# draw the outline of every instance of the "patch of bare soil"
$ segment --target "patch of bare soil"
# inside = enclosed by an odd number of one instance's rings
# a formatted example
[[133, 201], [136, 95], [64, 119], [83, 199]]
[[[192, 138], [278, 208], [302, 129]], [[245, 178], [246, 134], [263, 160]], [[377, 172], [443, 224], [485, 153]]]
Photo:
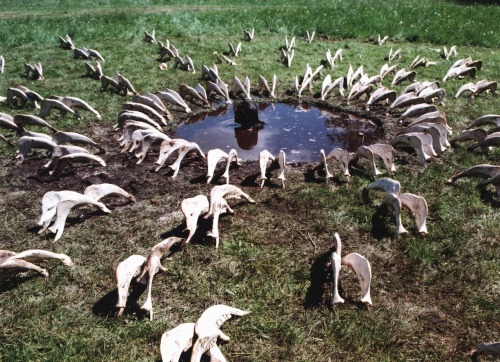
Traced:
[[[49, 154], [44, 150], [32, 150], [23, 164], [16, 164], [14, 147], [11, 159], [4, 164], [5, 170], [4, 186], [6, 192], [33, 191], [41, 197], [45, 192], [57, 190], [71, 190], [81, 192], [89, 185], [103, 183], [113, 183], [133, 194], [138, 200], [151, 199], [167, 194], [180, 199], [193, 196], [193, 189], [208, 190], [214, 184], [224, 183], [224, 179], [220, 179], [225, 165], [223, 161], [218, 165], [212, 185], [206, 185], [206, 161], [194, 153], [186, 156], [182, 163], [179, 173], [176, 178], [169, 177], [174, 173], [167, 165], [158, 172], [154, 171], [154, 163], [158, 156], [158, 146], [152, 148], [141, 165], [135, 164], [136, 158], [128, 153], [121, 153], [118, 141], [119, 133], [115, 132], [111, 126], [99, 122], [86, 132], [81, 132], [88, 135], [103, 147], [108, 152], [99, 155], [106, 163], [107, 167], [77, 163], [66, 167], [58, 177], [51, 176], [43, 166], [49, 160]], [[395, 117], [387, 115], [383, 108], [375, 108], [369, 112], [354, 106], [347, 108], [325, 102], [318, 102], [311, 97], [301, 100], [317, 106], [329, 107], [333, 110], [350, 112], [370, 119], [383, 130], [383, 138], [379, 141], [384, 143], [403, 128]], [[230, 171], [230, 182], [248, 191], [259, 186], [260, 173], [258, 160], [244, 162], [243, 166], [233, 166]], [[300, 174], [304, 181], [317, 181], [314, 175], [311, 180], [311, 171], [319, 166], [319, 154], [318, 162], [293, 164], [288, 168], [287, 172]], [[186, 114], [174, 113], [176, 119], [186, 118]], [[175, 159], [175, 153], [165, 165], [172, 163]], [[284, 100], [284, 102], [297, 102], [292, 97]], [[168, 134], [176, 133], [173, 128]], [[271, 183], [271, 188], [279, 185]], [[289, 190], [283, 189], [284, 194]]]

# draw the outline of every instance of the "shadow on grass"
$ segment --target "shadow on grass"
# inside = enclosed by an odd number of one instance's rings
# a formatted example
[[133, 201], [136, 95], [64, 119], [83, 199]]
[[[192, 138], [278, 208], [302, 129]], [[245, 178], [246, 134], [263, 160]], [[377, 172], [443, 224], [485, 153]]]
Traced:
[[[213, 238], [207, 237], [208, 232], [212, 230], [212, 218], [205, 219], [203, 216], [200, 216], [198, 220], [197, 228], [193, 236], [190, 241], [191, 244], [205, 244], [207, 239], [213, 240], [211, 239]], [[161, 234], [160, 237], [163, 239], [174, 236], [179, 237], [186, 239], [189, 235], [189, 231], [184, 229], [186, 226], [184, 222], [174, 228], [168, 231]], [[177, 251], [175, 245], [172, 249], [172, 254]], [[179, 246], [179, 250], [183, 247]], [[225, 215], [221, 215], [221, 217]]]
[[[315, 259], [310, 269], [310, 285], [306, 293], [304, 304], [303, 303], [305, 309], [312, 309], [324, 306], [331, 310], [335, 307], [332, 303], [332, 290], [333, 276], [332, 274], [330, 257], [335, 248], [333, 246], [332, 248]], [[358, 309], [363, 310], [367, 309], [367, 305], [353, 297], [344, 295], [341, 278], [339, 278], [338, 290], [344, 301], [344, 303], [354, 306]]]
[[[133, 278], [130, 285], [130, 293], [127, 299], [127, 305], [122, 315], [136, 315], [138, 319], [143, 319], [150, 314], [149, 313], [141, 309], [138, 301], [140, 297], [146, 289], [147, 285], [145, 284], [139, 283]], [[116, 304], [118, 300], [118, 289], [116, 288], [109, 292], [95, 303], [92, 308], [93, 315], [107, 317], [113, 317], [117, 315], [117, 311]]]
[[[339, 186], [344, 184], [347, 182], [338, 176], [334, 176], [330, 179], [326, 179], [326, 173], [323, 165], [319, 165], [315, 167], [304, 172], [304, 182], [309, 183], [323, 184], [328, 183], [333, 183]], [[315, 176], [318, 175], [319, 177]]]
[[23, 276], [18, 275], [8, 276], [5, 278], [0, 278], [0, 295], [16, 288], [20, 285], [32, 279], [36, 278], [40, 278], [40, 274], [31, 274], [27, 275], [23, 275]]
[[260, 173], [258, 173], [246, 177], [241, 183], [241, 186], [248, 187], [260, 187], [260, 185], [257, 181], [257, 180], [260, 176]]
[[332, 275], [330, 265], [330, 256], [332, 251], [329, 250], [315, 259], [310, 269], [310, 285], [306, 293], [304, 304], [304, 308], [309, 309], [317, 308], [326, 303], [331, 308], [331, 302], [325, 302], [325, 296], [326, 289], [325, 287], [327, 283], [332, 281]]
[[205, 184], [207, 180], [207, 179], [206, 175], [202, 174], [203, 175], [198, 176], [189, 180], [190, 184]]
[[[272, 169], [268, 169], [266, 173], [266, 179], [263, 187], [274, 189], [279, 189], [283, 188], [282, 183], [277, 177], [273, 177], [271, 170]], [[248, 176], [242, 181], [240, 185], [246, 187], [259, 187], [259, 189], [261, 185], [260, 172], [252, 175]]]
[[[376, 207], [375, 212], [372, 217], [371, 222], [372, 227], [371, 234], [375, 239], [380, 240], [386, 238], [391, 238], [394, 236], [394, 232], [391, 232], [387, 227], [387, 218], [394, 218], [391, 211], [384, 202]], [[363, 191], [363, 198], [368, 205], [370, 202], [369, 191], [365, 188]]]
[[478, 185], [477, 188], [479, 189], [480, 193], [480, 199], [484, 202], [490, 205], [494, 208], [500, 208], [500, 200], [497, 196], [496, 192], [491, 192], [486, 189], [486, 187]]
[[386, 204], [380, 204], [377, 208], [374, 214], [373, 214], [371, 222], [372, 226], [371, 234], [375, 239], [380, 240], [386, 238], [392, 238], [395, 234], [389, 230], [386, 225], [387, 217], [391, 218], [391, 214]]
[[[190, 362], [191, 360], [192, 348], [190, 348], [186, 351], [182, 352], [178, 360], [178, 362]], [[210, 354], [208, 353], [204, 353], [200, 360], [200, 362], [210, 362], [211, 360]], [[155, 362], [162, 362], [162, 358], [160, 357], [156, 359]], [[194, 340], [193, 343], [195, 342]]]

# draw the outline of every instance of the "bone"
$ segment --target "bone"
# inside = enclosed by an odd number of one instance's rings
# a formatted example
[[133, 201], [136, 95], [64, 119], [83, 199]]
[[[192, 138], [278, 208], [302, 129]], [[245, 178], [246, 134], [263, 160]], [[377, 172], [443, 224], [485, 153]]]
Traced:
[[178, 362], [182, 353], [187, 351], [193, 346], [194, 331], [195, 323], [184, 323], [162, 334], [160, 348], [162, 362]]
[[138, 274], [146, 260], [145, 256], [137, 255], [132, 255], [118, 264], [115, 273], [117, 283], [118, 295], [118, 300], [116, 306], [119, 309], [117, 315], [121, 316], [126, 306], [126, 301], [128, 297], [128, 293], [131, 281], [134, 277]]
[[161, 258], [167, 251], [171, 251], [171, 249], [174, 245], [182, 243], [183, 239], [176, 237], [169, 237], [154, 246], [146, 258], [146, 260], [142, 266], [140, 274], [137, 278], [138, 281], [142, 279], [147, 273], [148, 277], [147, 292], [147, 297], [141, 308], [149, 313], [151, 321], [153, 318], [153, 313], [152, 294], [151, 296], [153, 278], [158, 271], [166, 271], [165, 267], [161, 265]]
[[215, 305], [208, 308], [204, 311], [195, 324], [195, 332], [199, 339], [204, 338], [218, 332], [221, 339], [228, 341], [231, 339], [223, 333], [220, 328], [223, 324], [233, 316], [244, 316], [249, 314], [251, 312], [221, 304], [218, 305]]
[[58, 177], [67, 165], [71, 164], [75, 162], [86, 162], [84, 163], [95, 162], [101, 166], [105, 168], [106, 164], [104, 160], [98, 156], [87, 153], [81, 152], [83, 153], [74, 153], [65, 155], [60, 157], [56, 165], [52, 171], [49, 171], [49, 174], [55, 176], [53, 177]]
[[333, 275], [333, 293], [332, 304], [335, 305], [340, 303], [344, 303], [344, 299], [339, 295], [338, 288], [338, 283], [341, 266], [341, 242], [338, 233], [335, 233], [336, 245], [336, 251], [332, 253], [331, 258], [331, 264]]
[[181, 210], [186, 220], [186, 228], [189, 232], [189, 235], [186, 240], [186, 244], [189, 243], [194, 234], [195, 234], [199, 217], [202, 214], [206, 214], [209, 210], [209, 202], [207, 196], [203, 195], [199, 195], [194, 197], [185, 199], [181, 202]]
[[417, 154], [418, 160], [421, 164], [425, 165], [427, 160], [430, 160], [432, 156], [437, 156], [432, 146], [433, 140], [431, 135], [426, 133], [418, 132], [412, 132], [396, 136], [391, 139], [389, 143], [392, 145], [394, 145], [402, 143], [410, 146], [414, 149]]
[[428, 215], [428, 208], [426, 200], [422, 197], [409, 193], [403, 193], [398, 195], [401, 202], [401, 205], [409, 209], [412, 213], [415, 219], [417, 228], [419, 233], [423, 234], [427, 234], [426, 220]]
[[37, 148], [52, 150], [57, 146], [53, 141], [44, 137], [32, 137], [24, 136], [19, 139], [19, 149], [16, 158], [18, 161], [18, 163], [22, 163], [26, 158], [31, 150]]
[[136, 202], [136, 198], [132, 195], [116, 185], [108, 183], [104, 183], [102, 184], [92, 185], [87, 187], [84, 191], [84, 195], [88, 196], [92, 198], [97, 201], [100, 201], [102, 198], [112, 196], [122, 196], [128, 198], [131, 202]]
[[386, 193], [392, 193], [396, 194], [396, 195], [400, 193], [401, 187], [399, 181], [391, 179], [392, 178], [381, 178], [373, 182], [366, 187], [367, 191], [372, 190], [382, 191]]
[[62, 191], [56, 192], [52, 191], [45, 194], [42, 199], [42, 214], [39, 223], [42, 227], [38, 234], [42, 233], [49, 225], [54, 215], [57, 219], [49, 229], [52, 233], [56, 233], [54, 242], [58, 241], [61, 237], [63, 233], [66, 219], [72, 209], [77, 206], [88, 205], [86, 204], [95, 206], [105, 213], [112, 213], [103, 203], [99, 202], [88, 196], [72, 191]]
[[266, 174], [266, 170], [269, 162], [274, 162], [275, 158], [268, 150], [264, 150], [260, 152], [259, 157], [259, 163], [261, 174], [261, 183], [260, 187], [261, 189], [264, 185], [264, 184], [267, 179]]
[[345, 265], [352, 269], [356, 274], [358, 278], [360, 284], [361, 292], [361, 302], [366, 303], [370, 305], [372, 304], [370, 293], [370, 286], [372, 274], [370, 264], [366, 258], [361, 255], [357, 253], [351, 253], [341, 259], [341, 265]]
[[[326, 162], [331, 159], [335, 159], [336, 161], [340, 163], [344, 175], [349, 177], [350, 175], [348, 168], [349, 160], [349, 153], [348, 151], [341, 148], [334, 148], [325, 158], [324, 155], [324, 150], [322, 156], [323, 158], [324, 156], [324, 162]], [[326, 173], [329, 174], [329, 171]]]

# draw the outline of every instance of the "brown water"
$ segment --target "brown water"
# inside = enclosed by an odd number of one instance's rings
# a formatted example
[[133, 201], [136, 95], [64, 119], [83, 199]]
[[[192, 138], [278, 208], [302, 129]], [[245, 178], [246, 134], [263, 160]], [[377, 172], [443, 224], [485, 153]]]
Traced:
[[359, 146], [374, 144], [382, 135], [382, 130], [371, 121], [352, 114], [335, 112], [327, 109], [314, 106], [304, 105], [299, 106], [285, 103], [258, 103], [259, 119], [266, 124], [261, 130], [242, 130], [234, 120], [233, 106], [193, 116], [177, 128], [177, 137], [196, 142], [205, 153], [214, 148], [219, 148], [227, 152], [232, 148], [236, 149], [240, 158], [244, 160], [258, 160], [260, 151], [267, 150], [276, 156], [282, 149], [286, 154], [287, 162], [306, 162], [319, 160], [321, 148], [327, 153], [335, 147], [344, 148], [351, 152], [355, 152]]

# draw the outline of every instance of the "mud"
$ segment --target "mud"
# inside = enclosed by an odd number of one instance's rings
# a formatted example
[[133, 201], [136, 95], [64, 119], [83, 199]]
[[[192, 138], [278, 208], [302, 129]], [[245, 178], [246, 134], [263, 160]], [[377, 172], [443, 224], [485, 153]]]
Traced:
[[[119, 132], [114, 131], [111, 125], [100, 122], [93, 124], [92, 129], [79, 131], [89, 136], [104, 147], [107, 153], [98, 155], [107, 163], [106, 167], [90, 164], [77, 163], [66, 167], [58, 177], [51, 176], [43, 166], [48, 160], [48, 153], [43, 150], [32, 150], [24, 162], [18, 165], [15, 159], [15, 147], [12, 148], [12, 157], [4, 162], [4, 177], [5, 192], [34, 191], [39, 195], [52, 190], [72, 190], [82, 192], [90, 184], [113, 183], [132, 193], [139, 200], [151, 199], [167, 194], [180, 199], [193, 194], [192, 189], [206, 185], [206, 161], [194, 153], [186, 156], [181, 165], [180, 171], [175, 179], [170, 177], [174, 172], [166, 165], [158, 172], [154, 172], [159, 146], [152, 147], [142, 164], [136, 165], [136, 157], [128, 153], [121, 153], [118, 141]], [[333, 111], [346, 111], [370, 120], [379, 126], [383, 132], [380, 142], [384, 143], [403, 128], [396, 116], [387, 117], [384, 107], [375, 108], [369, 112], [355, 106], [345, 108], [325, 102], [318, 102], [311, 98], [301, 102], [305, 104], [327, 107]], [[260, 174], [258, 161], [244, 161], [241, 166], [232, 166], [230, 170], [230, 183], [251, 189], [259, 186], [258, 181]], [[288, 163], [287, 172], [303, 174], [304, 182], [315, 182], [316, 178], [315, 173], [320, 164], [318, 155], [318, 162]], [[225, 163], [219, 162], [211, 185], [225, 182], [220, 177], [224, 171]], [[186, 114], [173, 112], [179, 124], [188, 118]], [[175, 138], [175, 126], [165, 132]], [[176, 157], [175, 152], [164, 165], [172, 164]], [[296, 99], [282, 99], [281, 102], [296, 102]], [[16, 138], [11, 141], [16, 144]], [[321, 170], [317, 176], [321, 177]], [[201, 108], [198, 113], [203, 113]]]

